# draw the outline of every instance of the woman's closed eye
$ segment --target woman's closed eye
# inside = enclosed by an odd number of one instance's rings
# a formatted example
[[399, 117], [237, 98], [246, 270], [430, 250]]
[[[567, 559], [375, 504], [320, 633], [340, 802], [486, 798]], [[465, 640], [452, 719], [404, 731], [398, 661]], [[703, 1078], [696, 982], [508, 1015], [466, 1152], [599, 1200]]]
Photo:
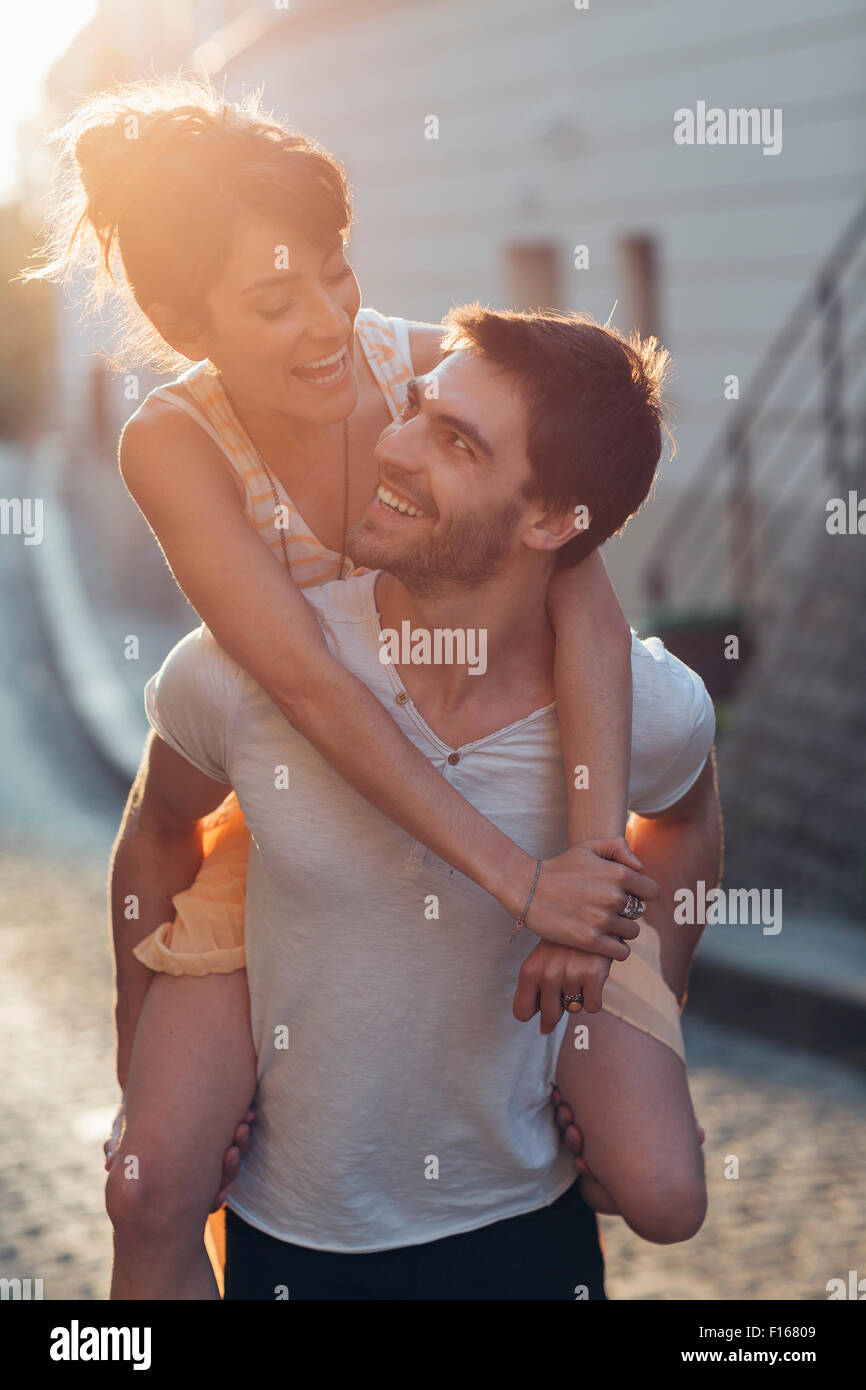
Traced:
[[295, 301], [289, 301], [273, 309], [264, 310], [260, 309], [256, 311], [259, 317], [265, 320], [270, 321], [280, 318], [290, 311], [295, 306]]
[[[293, 299], [271, 309], [260, 309], [256, 311], [259, 317], [267, 321], [272, 321], [280, 318], [296, 307], [297, 302]], [[338, 272], [326, 278], [325, 283], [332, 284], [341, 283], [352, 275], [352, 269], [345, 262]]]

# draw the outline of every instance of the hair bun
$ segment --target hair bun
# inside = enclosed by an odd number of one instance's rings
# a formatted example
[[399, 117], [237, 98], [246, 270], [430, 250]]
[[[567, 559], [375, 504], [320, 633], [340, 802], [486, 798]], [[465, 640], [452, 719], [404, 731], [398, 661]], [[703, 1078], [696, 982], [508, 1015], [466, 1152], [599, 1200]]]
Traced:
[[88, 204], [88, 215], [96, 231], [114, 228], [122, 208], [124, 190], [131, 176], [140, 124], [140, 115], [132, 110], [92, 122], [78, 132], [72, 149]]
[[51, 189], [52, 212], [46, 223], [47, 240], [37, 253], [38, 263], [22, 272], [23, 279], [39, 278], [70, 285], [78, 295], [82, 279], [90, 281], [83, 301], [89, 309], [102, 311], [107, 295], [120, 311], [120, 347], [111, 360], [164, 370], [184, 371], [188, 361], [161, 337], [147, 310], [153, 304], [168, 305], [191, 325], [201, 324], [206, 293], [217, 281], [232, 250], [235, 225], [269, 210], [314, 243], [331, 246], [338, 235], [344, 241], [351, 221], [350, 192], [343, 167], [325, 150], [262, 110], [260, 91], [246, 92], [235, 102], [228, 102], [203, 74], [178, 74], [177, 78], [138, 81], [91, 94], [50, 137], [59, 154]]

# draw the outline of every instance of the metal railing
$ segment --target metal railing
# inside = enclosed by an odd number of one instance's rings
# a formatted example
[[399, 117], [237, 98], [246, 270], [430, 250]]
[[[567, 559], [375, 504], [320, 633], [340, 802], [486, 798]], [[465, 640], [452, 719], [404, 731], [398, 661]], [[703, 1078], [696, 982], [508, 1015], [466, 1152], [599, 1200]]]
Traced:
[[695, 606], [694, 596], [714, 562], [723, 564], [727, 592], [713, 598], [739, 607], [756, 622], [772, 576], [797, 547], [798, 537], [793, 528], [763, 562], [758, 541], [811, 469], [814, 474], [813, 501], [821, 483], [843, 490], [862, 477], [866, 450], [866, 418], [861, 391], [866, 359], [866, 208], [863, 204], [766, 352], [732, 420], [716, 440], [659, 532], [645, 572], [646, 593], [653, 607]]

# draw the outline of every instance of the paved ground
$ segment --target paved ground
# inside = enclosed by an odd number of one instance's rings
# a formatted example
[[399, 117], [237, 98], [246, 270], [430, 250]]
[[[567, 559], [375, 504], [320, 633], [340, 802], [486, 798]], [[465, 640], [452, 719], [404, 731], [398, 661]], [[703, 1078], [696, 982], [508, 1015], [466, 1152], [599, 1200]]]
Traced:
[[[106, 1112], [113, 1102], [110, 1024], [110, 979], [104, 885], [108, 852], [123, 803], [123, 789], [106, 770], [69, 714], [68, 703], [53, 666], [36, 598], [35, 566], [42, 561], [41, 547], [27, 547], [20, 536], [0, 537], [0, 779], [0, 1010], [6, 1042], [4, 1067], [0, 1071], [0, 1275], [43, 1278], [45, 1297], [103, 1298], [107, 1287], [108, 1233], [103, 1211], [100, 1145]], [[0, 452], [0, 496], [32, 495], [18, 460], [4, 450]], [[44, 547], [51, 544], [52, 517], [46, 514]]]
[[[638, 1240], [614, 1219], [604, 1218], [609, 1295], [616, 1298], [812, 1299], [825, 1297], [826, 1280], [857, 1268], [866, 1276], [866, 1207], [862, 1196], [866, 1151], [866, 1078], [804, 1053], [792, 1053], [693, 1019], [686, 1036], [697, 1111], [708, 1132], [707, 1157], [712, 1208], [703, 1232], [686, 1246], [657, 1248]], [[34, 859], [6, 851], [0, 858], [0, 1003], [16, 1066], [0, 1070], [0, 1275], [43, 1278], [45, 1298], [104, 1298], [107, 1290], [109, 1238], [102, 1206], [101, 1142], [114, 1099], [110, 1027], [110, 984], [100, 863]], [[739, 1180], [724, 1179], [726, 1156], [739, 1157]]]
[[[103, 1206], [102, 1140], [115, 1103], [111, 1034], [111, 983], [104, 898], [106, 860], [124, 795], [76, 728], [52, 667], [34, 597], [34, 552], [16, 536], [0, 538], [0, 797], [0, 1015], [4, 1024], [6, 1066], [0, 1069], [0, 1276], [43, 1278], [45, 1298], [102, 1299], [107, 1291], [110, 1242]], [[862, 1178], [866, 1156], [866, 1078], [803, 1052], [781, 1049], [729, 1029], [686, 1018], [686, 1036], [696, 1109], [706, 1129], [711, 1210], [703, 1232], [686, 1246], [659, 1248], [640, 1242], [613, 1219], [604, 1219], [609, 1293], [614, 1298], [823, 1299], [827, 1280], [855, 1269], [866, 1278], [866, 1213]], [[0, 456], [0, 495], [27, 495], [5, 460]], [[739, 1180], [723, 1177], [727, 1155], [739, 1158]]]
[[106, 912], [98, 862], [88, 871], [62, 860], [33, 860], [7, 850], [0, 860], [0, 971], [4, 1033], [11, 1038], [15, 1065], [0, 1072], [0, 1275], [43, 1278], [45, 1299], [107, 1297], [110, 1242], [102, 1195], [101, 1146], [115, 1096], [111, 1046], [111, 975], [107, 946]]

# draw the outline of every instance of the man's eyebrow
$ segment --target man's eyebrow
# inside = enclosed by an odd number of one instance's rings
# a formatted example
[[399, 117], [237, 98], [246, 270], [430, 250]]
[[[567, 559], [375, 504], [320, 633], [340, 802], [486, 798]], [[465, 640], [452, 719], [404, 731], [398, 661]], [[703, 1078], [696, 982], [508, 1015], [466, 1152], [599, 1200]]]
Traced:
[[[474, 443], [481, 453], [492, 460], [494, 453], [493, 448], [483, 434], [471, 423], [449, 413], [433, 412], [432, 417], [437, 423], [449, 426], [457, 433], [461, 434]], [[419, 379], [413, 378], [407, 384], [407, 395], [410, 402], [415, 408], [420, 408]]]

